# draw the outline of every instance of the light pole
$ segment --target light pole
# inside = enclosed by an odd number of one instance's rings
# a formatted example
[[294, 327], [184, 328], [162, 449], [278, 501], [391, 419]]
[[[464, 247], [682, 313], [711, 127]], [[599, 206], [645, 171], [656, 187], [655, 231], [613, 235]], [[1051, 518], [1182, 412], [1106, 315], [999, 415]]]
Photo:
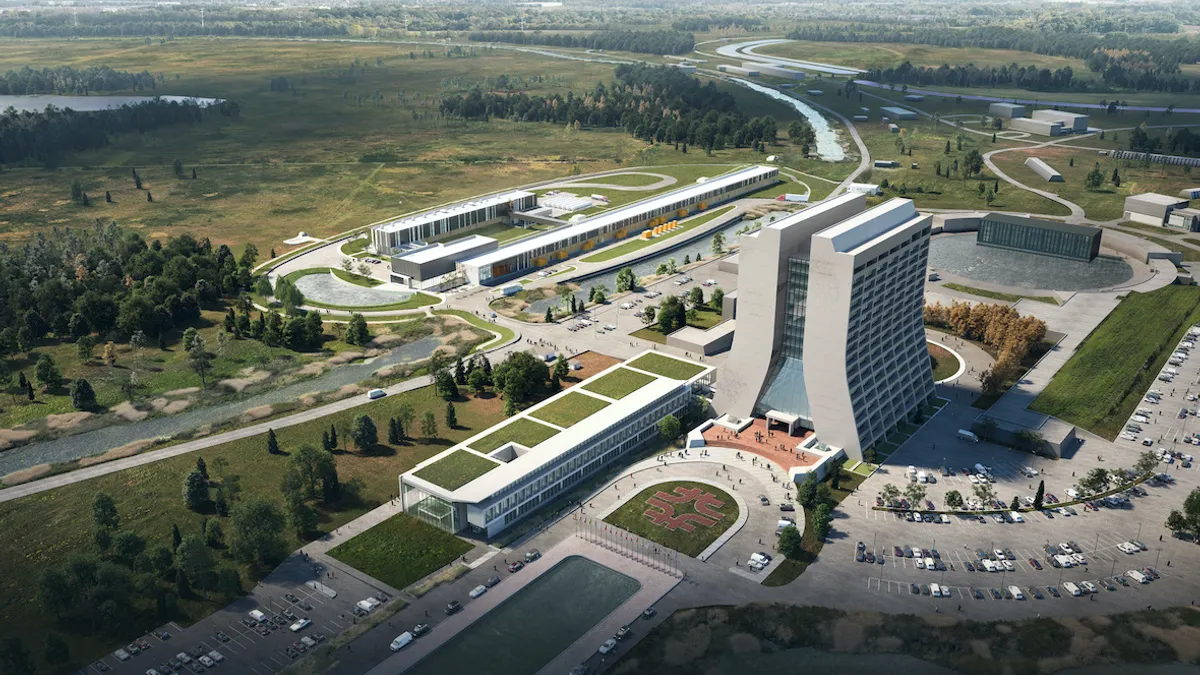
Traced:
[[1098, 534], [1097, 532], [1093, 551], [1093, 556], [1098, 556]]
[[1159, 561], [1161, 556], [1162, 549], [1161, 547], [1157, 549], [1155, 568], [1156, 570], [1159, 565]]
[[1140, 534], [1142, 527], [1142, 523], [1138, 523], [1138, 532], [1135, 538], [1140, 540]]

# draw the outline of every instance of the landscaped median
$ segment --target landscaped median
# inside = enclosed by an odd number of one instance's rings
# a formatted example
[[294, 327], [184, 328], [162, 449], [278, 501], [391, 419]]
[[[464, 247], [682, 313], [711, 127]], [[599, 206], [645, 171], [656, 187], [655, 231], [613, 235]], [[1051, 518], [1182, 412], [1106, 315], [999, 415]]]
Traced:
[[433, 314], [450, 315], [455, 316], [466, 321], [475, 327], [498, 334], [496, 338], [476, 347], [476, 352], [506, 344], [516, 338], [515, 332], [508, 328], [498, 324], [489, 322], [467, 311], [454, 309], [433, 310]]

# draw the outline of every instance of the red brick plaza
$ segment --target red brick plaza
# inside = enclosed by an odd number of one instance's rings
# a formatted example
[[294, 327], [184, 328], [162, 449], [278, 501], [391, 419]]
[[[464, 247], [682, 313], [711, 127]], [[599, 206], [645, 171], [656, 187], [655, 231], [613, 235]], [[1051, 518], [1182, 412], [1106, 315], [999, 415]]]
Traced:
[[811, 466], [820, 462], [821, 456], [814, 453], [795, 449], [814, 432], [803, 429], [803, 435], [790, 435], [782, 428], [771, 428], [766, 419], [754, 418], [750, 426], [739, 432], [717, 425], [711, 426], [702, 433], [707, 445], [729, 448], [763, 458], [785, 469], [800, 466]]

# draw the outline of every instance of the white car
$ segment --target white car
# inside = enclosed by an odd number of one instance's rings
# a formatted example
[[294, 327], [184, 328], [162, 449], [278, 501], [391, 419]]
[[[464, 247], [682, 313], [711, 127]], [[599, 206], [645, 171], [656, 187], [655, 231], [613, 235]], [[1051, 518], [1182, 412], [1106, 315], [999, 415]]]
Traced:
[[1024, 523], [1023, 517], [1020, 513], [1015, 511], [1011, 511], [1009, 515], [1015, 523]]
[[411, 633], [406, 631], [393, 640], [390, 645], [390, 650], [394, 652], [399, 651], [412, 642], [414, 638]]
[[1098, 587], [1092, 582], [1088, 581], [1084, 581], [1080, 584], [1086, 592], [1094, 594], [1098, 592]]
[[368, 392], [368, 399], [373, 400], [378, 399], [387, 396], [386, 390], [376, 388], [378, 389], [373, 389]]
[[1002, 561], [1006, 559], [1006, 555], [1002, 549], [994, 549], [993, 553], [995, 554], [996, 559]]
[[615, 649], [617, 645], [617, 641], [615, 638], [611, 638], [606, 640], [598, 650], [601, 655], [607, 655]]
[[946, 514], [942, 514], [941, 517], [941, 523], [946, 524], [950, 524], [951, 522], [950, 516]]
[[1078, 553], [1074, 553], [1070, 556], [1075, 565], [1087, 565], [1087, 561], [1084, 555]]
[[998, 571], [998, 567], [996, 563], [989, 559], [985, 559], [982, 561], [984, 568], [988, 572], [994, 572]]
[[1006, 571], [1015, 571], [1015, 567], [1012, 561], [1004, 560], [1000, 562]]
[[1148, 577], [1141, 572], [1137, 570], [1130, 570], [1125, 574], [1132, 579], [1141, 584], [1148, 584], [1150, 580]]
[[307, 618], [303, 618], [298, 621], [292, 624], [288, 629], [292, 632], [298, 632], [311, 625], [311, 621]]
[[1117, 545], [1117, 548], [1127, 554], [1131, 555], [1136, 553], [1140, 551], [1138, 547], [1127, 542], [1124, 542]]
[[119, 661], [125, 661], [130, 658], [130, 654], [123, 649], [119, 649], [113, 652], [113, 654]]
[[914, 558], [915, 566], [919, 569], [925, 569], [924, 559], [919, 557]]
[[1066, 490], [1066, 494], [1073, 499], [1077, 499], [1079, 497], [1079, 493], [1073, 488], [1069, 488]]
[[1064, 542], [1059, 544], [1059, 550], [1068, 555], [1074, 553], [1072, 547], [1068, 544]]
[[1074, 562], [1069, 556], [1065, 555], [1059, 555], [1054, 558], [1064, 568], [1070, 568], [1074, 566]]
[[968, 476], [971, 483], [976, 485], [979, 484], [979, 480], [977, 476], [973, 474], [972, 474]]
[[924, 560], [925, 569], [932, 571], [936, 571], [936, 564], [932, 557], [926, 557]]
[[481, 596], [486, 593], [488, 589], [485, 585], [478, 585], [470, 591], [468, 595], [471, 599], [475, 599]]
[[942, 597], [942, 593], [941, 589], [938, 584], [934, 583], [930, 583], [930, 593], [932, 597]]
[[215, 667], [216, 664], [215, 661], [206, 655], [201, 655], [197, 660], [203, 665], [207, 668]]
[[1007, 588], [1012, 595], [1015, 600], [1024, 600], [1025, 598], [1020, 588], [1016, 585], [1012, 585]]
[[1077, 597], [1081, 595], [1081, 589], [1072, 582], [1064, 582], [1062, 585], [1063, 589], [1069, 592], [1073, 596]]
[[176, 653], [176, 658], [184, 664], [186, 665], [191, 663], [192, 661], [190, 656], [184, 652]]
[[224, 661], [225, 657], [217, 650], [213, 650], [208, 652], [207, 656], [217, 663]]

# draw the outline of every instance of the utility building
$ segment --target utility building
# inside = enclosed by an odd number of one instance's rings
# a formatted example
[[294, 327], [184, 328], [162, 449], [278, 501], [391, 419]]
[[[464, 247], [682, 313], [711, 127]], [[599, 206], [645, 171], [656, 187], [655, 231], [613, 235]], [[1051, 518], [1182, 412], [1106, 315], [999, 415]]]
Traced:
[[449, 233], [506, 221], [513, 212], [526, 210], [536, 206], [537, 195], [529, 192], [514, 191], [447, 206], [387, 222], [372, 229], [372, 243], [376, 252], [381, 256], [388, 255], [408, 244], [442, 238]]
[[977, 239], [977, 245], [1021, 251], [1088, 262], [1094, 259], [1099, 253], [1102, 230], [1097, 228], [997, 213], [988, 213], [981, 218]]
[[825, 444], [842, 448], [851, 459], [862, 459], [862, 450], [881, 442], [897, 424], [909, 418], [935, 395], [923, 328], [923, 299], [930, 233], [930, 217], [919, 214], [909, 199], [894, 199], [867, 210], [864, 194], [846, 193], [764, 227], [743, 237], [738, 269], [738, 288], [743, 290], [736, 309], [737, 330], [729, 359], [723, 370], [714, 407], [740, 419], [754, 415], [814, 430]]
[[1030, 157], [1025, 160], [1025, 165], [1041, 177], [1048, 182], [1063, 182], [1063, 176], [1056, 170], [1055, 170], [1039, 158], [1034, 157]]
[[1184, 209], [1190, 206], [1190, 200], [1155, 193], [1146, 193], [1125, 198], [1124, 206], [1124, 219], [1149, 225], [1162, 226], [1166, 223], [1170, 213], [1177, 209]]
[[1035, 110], [1030, 117], [1034, 120], [1049, 122], [1060, 122], [1063, 126], [1063, 131], [1067, 133], [1086, 133], [1088, 129], [1089, 115], [1083, 114], [1073, 113], [1055, 110]]
[[1052, 121], [1028, 118], [1011, 118], [1009, 125], [1010, 130], [1018, 131], [1046, 136], [1061, 136], [1064, 132], [1063, 123], [1059, 121]]
[[880, 108], [881, 114], [885, 115], [892, 119], [901, 120], [915, 120], [919, 117], [916, 112], [896, 106], [884, 106]]
[[497, 249], [498, 243], [496, 239], [478, 235], [473, 235], [446, 244], [438, 243], [416, 248], [402, 255], [392, 256], [391, 261], [391, 280], [415, 289], [426, 290], [439, 290], [459, 285], [466, 282], [465, 276], [457, 269], [457, 262], [467, 258], [474, 257]]
[[1026, 109], [1024, 105], [1012, 103], [991, 103], [989, 106], [989, 116], [998, 117], [1009, 119], [1026, 117]]
[[783, 78], [797, 81], [801, 81], [805, 79], [805, 73], [778, 66], [766, 64], [743, 62], [742, 67], [748, 69], [752, 69], [757, 71], [764, 75]]

